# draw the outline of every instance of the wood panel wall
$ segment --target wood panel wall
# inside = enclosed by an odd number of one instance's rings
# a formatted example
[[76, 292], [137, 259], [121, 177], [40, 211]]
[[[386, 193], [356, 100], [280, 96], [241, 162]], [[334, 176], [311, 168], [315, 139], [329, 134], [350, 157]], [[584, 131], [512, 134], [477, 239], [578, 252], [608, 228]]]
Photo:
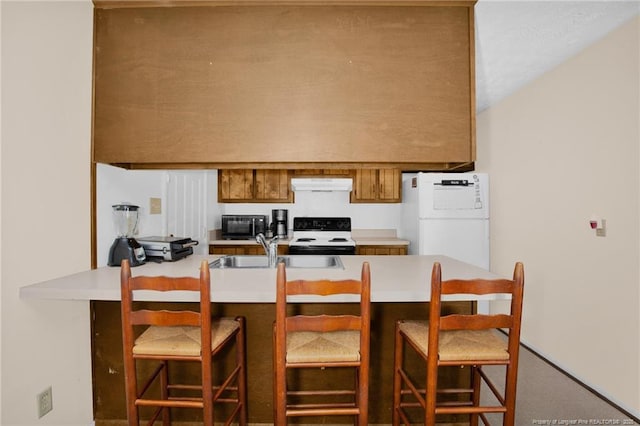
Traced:
[[471, 162], [475, 160], [473, 40], [473, 2], [454, 2], [450, 5], [416, 6], [303, 5], [99, 8], [95, 10], [94, 91], [94, 161], [115, 164], [133, 164], [232, 165], [240, 163], [299, 164], [373, 163], [380, 164]]

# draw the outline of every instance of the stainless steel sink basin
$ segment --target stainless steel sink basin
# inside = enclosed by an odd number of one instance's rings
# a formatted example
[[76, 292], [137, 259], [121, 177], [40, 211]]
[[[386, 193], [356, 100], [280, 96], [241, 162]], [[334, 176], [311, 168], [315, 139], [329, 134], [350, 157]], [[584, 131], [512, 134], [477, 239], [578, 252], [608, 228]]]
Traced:
[[268, 260], [267, 256], [247, 255], [234, 255], [232, 256], [224, 256], [217, 259], [210, 263], [210, 268], [268, 268]]
[[287, 268], [339, 268], [344, 269], [343, 265], [339, 256], [333, 255], [289, 255], [287, 256], [282, 256], [278, 258], [278, 262], [284, 262]]
[[[287, 268], [338, 268], [345, 269], [338, 255], [288, 255], [278, 257], [278, 263], [284, 263]], [[224, 256], [217, 259], [210, 263], [210, 268], [217, 269], [223, 269], [230, 268], [234, 269], [243, 268], [268, 268], [268, 261], [267, 256], [247, 255], [234, 255], [230, 256]]]

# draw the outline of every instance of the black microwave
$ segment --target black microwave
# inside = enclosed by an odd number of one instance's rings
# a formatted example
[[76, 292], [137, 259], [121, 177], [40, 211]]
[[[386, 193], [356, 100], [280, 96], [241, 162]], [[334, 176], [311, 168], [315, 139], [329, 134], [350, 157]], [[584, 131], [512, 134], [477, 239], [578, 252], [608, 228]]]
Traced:
[[260, 233], [266, 234], [268, 226], [268, 217], [265, 215], [222, 215], [222, 239], [253, 239]]

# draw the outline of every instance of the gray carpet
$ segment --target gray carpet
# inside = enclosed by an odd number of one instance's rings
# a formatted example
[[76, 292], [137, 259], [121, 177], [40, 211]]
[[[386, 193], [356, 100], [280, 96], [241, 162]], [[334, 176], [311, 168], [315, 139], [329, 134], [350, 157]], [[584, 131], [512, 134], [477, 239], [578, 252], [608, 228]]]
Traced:
[[[619, 410], [543, 360], [525, 347], [521, 347], [520, 356], [516, 409], [516, 425], [520, 426], [533, 425], [638, 425], [635, 421], [626, 414]], [[500, 381], [504, 373], [495, 374], [493, 371], [491, 375], [501, 386], [505, 381]], [[487, 389], [483, 389], [481, 393], [485, 395], [492, 393]], [[499, 420], [491, 424], [501, 424]], [[484, 368], [487, 373], [491, 370]]]

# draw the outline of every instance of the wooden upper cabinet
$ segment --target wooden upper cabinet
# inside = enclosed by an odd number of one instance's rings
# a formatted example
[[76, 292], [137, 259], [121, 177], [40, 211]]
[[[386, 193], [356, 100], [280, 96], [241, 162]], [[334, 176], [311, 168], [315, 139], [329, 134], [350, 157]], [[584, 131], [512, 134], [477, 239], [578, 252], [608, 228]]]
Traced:
[[254, 198], [255, 201], [280, 202], [293, 202], [293, 193], [290, 189], [289, 171], [285, 170], [266, 170], [260, 169], [255, 171], [255, 186], [256, 190]]
[[354, 177], [353, 188], [351, 195], [351, 203], [367, 203], [371, 202], [380, 203], [397, 203], [401, 202], [402, 174], [400, 170], [396, 169], [361, 169], [355, 171]]
[[380, 169], [378, 172], [378, 200], [388, 202], [401, 202], [402, 180], [402, 175], [400, 170], [394, 169]]
[[202, 167], [223, 168], [245, 163], [247, 168], [258, 169], [267, 162], [277, 168], [333, 168], [355, 169], [367, 164], [414, 170], [441, 170], [475, 161], [474, 1], [441, 2], [427, 0], [380, 7], [378, 3], [267, 2], [268, 7], [255, 3], [207, 2], [198, 7], [112, 7], [98, 2], [95, 11], [93, 141], [94, 161], [139, 168]]
[[218, 198], [221, 202], [223, 200], [227, 202], [245, 202], [252, 201], [254, 197], [254, 171], [250, 169], [237, 169], [230, 170], [219, 170], [218, 175]]
[[354, 178], [353, 187], [351, 194], [351, 202], [365, 202], [377, 200], [378, 170], [360, 169], [362, 170], [356, 170]]
[[218, 202], [283, 202], [288, 203], [293, 202], [293, 194], [290, 190], [289, 177], [289, 170], [264, 170], [242, 169], [222, 169], [218, 171]]

